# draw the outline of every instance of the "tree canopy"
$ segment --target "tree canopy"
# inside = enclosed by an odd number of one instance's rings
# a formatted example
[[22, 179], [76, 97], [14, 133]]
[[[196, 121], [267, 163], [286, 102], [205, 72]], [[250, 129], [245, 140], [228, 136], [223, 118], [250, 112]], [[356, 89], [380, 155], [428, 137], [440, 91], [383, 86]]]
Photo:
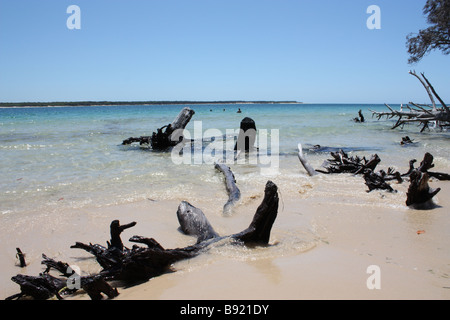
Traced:
[[408, 52], [410, 55], [408, 62], [411, 64], [415, 63], [421, 60], [425, 55], [434, 50], [438, 50], [447, 55], [450, 53], [450, 0], [427, 0], [423, 10], [424, 15], [427, 15], [427, 21], [430, 25], [427, 29], [419, 30], [418, 34], [411, 33], [407, 37], [407, 42]]

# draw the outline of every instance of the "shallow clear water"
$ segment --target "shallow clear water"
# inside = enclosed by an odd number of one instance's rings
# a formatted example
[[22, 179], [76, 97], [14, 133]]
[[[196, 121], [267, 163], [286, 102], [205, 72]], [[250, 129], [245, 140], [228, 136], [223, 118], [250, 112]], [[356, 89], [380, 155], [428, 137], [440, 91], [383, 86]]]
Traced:
[[[221, 174], [216, 171], [205, 153], [201, 162], [196, 164], [193, 158], [186, 164], [175, 164], [170, 153], [156, 152], [136, 144], [124, 146], [120, 142], [131, 136], [149, 135], [158, 128], [171, 122], [184, 106], [178, 105], [157, 106], [113, 106], [34, 108], [0, 108], [0, 211], [3, 215], [18, 214], [22, 212], [47, 211], [64, 208], [79, 208], [87, 206], [103, 206], [147, 199], [210, 199], [211, 203], [226, 197]], [[302, 143], [310, 163], [317, 169], [327, 157], [329, 151], [313, 153], [307, 150], [314, 145], [343, 148], [355, 154], [368, 157], [376, 152], [381, 157], [380, 170], [393, 165], [402, 171], [407, 169], [409, 160], [414, 158], [421, 160], [425, 152], [434, 154], [437, 171], [448, 171], [450, 161], [448, 157], [450, 137], [447, 132], [431, 132], [419, 133], [420, 128], [413, 125], [400, 129], [390, 130], [394, 120], [380, 121], [372, 119], [369, 109], [386, 110], [382, 105], [298, 104], [244, 104], [240, 105], [190, 105], [195, 114], [186, 129], [192, 135], [206, 136], [236, 131], [243, 117], [251, 117], [255, 122], [259, 134], [265, 130], [269, 133], [268, 148], [275, 147], [270, 138], [279, 132], [279, 158], [268, 163], [236, 163], [230, 164], [242, 192], [248, 195], [260, 193], [267, 180], [281, 181], [280, 190], [298, 193], [299, 181], [307, 175], [297, 159], [297, 144]], [[406, 134], [416, 142], [414, 146], [402, 147], [399, 142]], [[361, 108], [366, 118], [366, 123], [356, 123], [352, 121]], [[211, 146], [210, 142], [204, 142], [202, 151]], [[239, 107], [243, 113], [235, 113]]]

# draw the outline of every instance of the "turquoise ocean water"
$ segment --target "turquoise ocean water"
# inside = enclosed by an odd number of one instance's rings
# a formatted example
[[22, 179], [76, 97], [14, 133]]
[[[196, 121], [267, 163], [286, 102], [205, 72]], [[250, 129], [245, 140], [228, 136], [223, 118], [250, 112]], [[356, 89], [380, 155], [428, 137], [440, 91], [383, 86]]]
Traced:
[[[89, 206], [105, 206], [148, 199], [211, 198], [212, 202], [217, 192], [224, 192], [220, 178], [212, 164], [174, 164], [170, 153], [156, 152], [135, 144], [124, 146], [120, 144], [127, 137], [149, 135], [158, 128], [171, 122], [184, 105], [157, 105], [127, 106], [114, 106], [25, 108], [0, 108], [0, 214], [12, 215], [24, 212], [61, 210], [61, 208], [81, 208]], [[243, 117], [250, 117], [255, 121], [258, 131], [265, 129], [269, 134], [279, 130], [279, 169], [263, 172], [259, 163], [230, 164], [239, 185], [244, 192], [259, 191], [267, 179], [281, 182], [280, 188], [288, 193], [296, 188], [299, 179], [307, 176], [297, 157], [297, 144], [302, 143], [310, 163], [317, 169], [328, 157], [329, 148], [319, 152], [311, 152], [307, 149], [314, 145], [345, 149], [353, 154], [369, 157], [376, 152], [381, 157], [380, 170], [393, 166], [403, 171], [407, 169], [409, 160], [414, 158], [421, 160], [426, 151], [434, 154], [436, 167], [442, 171], [449, 171], [450, 136], [445, 132], [434, 131], [421, 133], [416, 125], [390, 130], [395, 120], [373, 120], [369, 109], [385, 111], [385, 105], [306, 104], [254, 104], [224, 105], [212, 104], [208, 105], [189, 105], [196, 112], [186, 129], [193, 134], [196, 121], [201, 124], [202, 132], [206, 134], [210, 128], [225, 134], [227, 130], [237, 130]], [[400, 145], [401, 138], [406, 135], [416, 142], [413, 146], [404, 147]], [[361, 108], [366, 119], [366, 123], [356, 123], [352, 120]], [[238, 108], [242, 108], [242, 113], [237, 113]]]

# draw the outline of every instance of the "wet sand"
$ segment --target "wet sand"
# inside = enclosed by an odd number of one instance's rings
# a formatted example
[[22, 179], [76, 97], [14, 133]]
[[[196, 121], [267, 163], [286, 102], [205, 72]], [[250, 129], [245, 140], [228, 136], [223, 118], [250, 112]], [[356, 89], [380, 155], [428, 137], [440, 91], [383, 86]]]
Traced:
[[[430, 210], [413, 210], [405, 206], [407, 183], [392, 186], [399, 192], [374, 191], [368, 194], [362, 180], [351, 177], [305, 177], [294, 191], [284, 192], [280, 181], [273, 181], [280, 186], [280, 203], [278, 215], [273, 227], [269, 247], [254, 249], [223, 243], [212, 246], [209, 251], [195, 258], [179, 262], [172, 266], [173, 272], [164, 274], [139, 285], [127, 288], [118, 283], [118, 300], [139, 299], [167, 300], [188, 299], [271, 299], [275, 300], [324, 299], [450, 299], [450, 218], [447, 211], [450, 206], [450, 182], [431, 181], [430, 186], [443, 188], [435, 198], [436, 207]], [[99, 272], [100, 268], [94, 259], [85, 251], [69, 248], [77, 241], [105, 244], [109, 237], [109, 223], [116, 218], [125, 223], [137, 220], [137, 225], [121, 234], [125, 245], [131, 247], [127, 239], [135, 234], [154, 238], [166, 248], [183, 247], [194, 243], [195, 239], [179, 232], [176, 211], [179, 202], [156, 199], [109, 207], [76, 209], [50, 213], [31, 213], [26, 218], [4, 217], [0, 235], [2, 276], [0, 282], [3, 298], [18, 292], [20, 288], [9, 279], [17, 273], [36, 275], [42, 271], [41, 254], [79, 266], [84, 274]], [[239, 232], [247, 227], [262, 199], [263, 190], [255, 190], [255, 194], [245, 194], [230, 217], [221, 216], [222, 198], [213, 206], [208, 202], [192, 203], [202, 209], [218, 233], [224, 235]], [[377, 265], [380, 272], [380, 289], [369, 289], [367, 267]], [[27, 268], [19, 268], [14, 254], [16, 246], [26, 253]], [[69, 299], [90, 299], [84, 294], [77, 294]], [[339, 188], [339, 192], [329, 193], [332, 188]]]

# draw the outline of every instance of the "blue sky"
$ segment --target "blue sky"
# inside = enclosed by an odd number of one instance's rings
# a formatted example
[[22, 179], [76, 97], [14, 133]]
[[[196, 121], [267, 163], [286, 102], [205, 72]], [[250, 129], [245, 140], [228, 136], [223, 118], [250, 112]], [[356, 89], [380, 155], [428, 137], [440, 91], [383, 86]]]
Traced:
[[[450, 57], [438, 52], [432, 53], [413, 66], [407, 64], [406, 35], [428, 26], [422, 12], [424, 0], [221, 0], [0, 0], [0, 102], [34, 101], [133, 100], [292, 100], [315, 103], [406, 103], [410, 101], [428, 103], [429, 99], [420, 83], [407, 72], [411, 69], [425, 73], [443, 99], [450, 102]], [[81, 11], [81, 30], [67, 29], [67, 6], [77, 4]], [[370, 15], [366, 11], [369, 5], [378, 5], [381, 10], [381, 30], [370, 30], [365, 25]]]

